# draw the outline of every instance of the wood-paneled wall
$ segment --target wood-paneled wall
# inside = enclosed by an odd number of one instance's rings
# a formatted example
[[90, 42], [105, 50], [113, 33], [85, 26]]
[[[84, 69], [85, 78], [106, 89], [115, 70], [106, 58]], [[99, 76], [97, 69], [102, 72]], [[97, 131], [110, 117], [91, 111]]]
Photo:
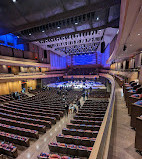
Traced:
[[8, 67], [5, 65], [0, 65], [0, 73], [8, 73]]
[[36, 89], [37, 84], [37, 80], [28, 80], [27, 83], [27, 88], [30, 87], [32, 87], [32, 89]]
[[11, 70], [13, 74], [17, 75], [20, 71], [18, 66], [11, 66]]
[[13, 81], [15, 82], [10, 82], [0, 83], [0, 95], [8, 94], [12, 94], [11, 93], [16, 91], [18, 92], [21, 92], [22, 88], [21, 90], [21, 81]]
[[48, 68], [41, 68], [41, 72], [49, 71], [48, 70]]

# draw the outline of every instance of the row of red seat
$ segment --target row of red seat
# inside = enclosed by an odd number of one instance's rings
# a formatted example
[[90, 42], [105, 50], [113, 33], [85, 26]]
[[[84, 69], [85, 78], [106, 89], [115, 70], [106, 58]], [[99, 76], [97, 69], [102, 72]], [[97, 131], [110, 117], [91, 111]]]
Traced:
[[[67, 124], [67, 128], [65, 128], [62, 130], [62, 134], [60, 134], [56, 137], [57, 139], [57, 143], [51, 143], [49, 144], [49, 148], [51, 152], [56, 152], [65, 154], [70, 155], [74, 157], [86, 157], [88, 158], [89, 156], [97, 136], [102, 122], [104, 117], [105, 112], [107, 108], [107, 107], [105, 104], [103, 107], [102, 103], [107, 103], [108, 105], [108, 100], [106, 100], [106, 102], [101, 99], [101, 101], [100, 102], [95, 100], [87, 100], [84, 104], [83, 106], [76, 115], [72, 121], [71, 119], [71, 123]], [[83, 108], [85, 108], [86, 108], [86, 115], [85, 113]], [[91, 112], [91, 116], [90, 117], [89, 112]], [[92, 107], [89, 107], [89, 102], [91, 106]], [[95, 103], [93, 108], [93, 102]], [[96, 110], [92, 112], [91, 110], [95, 110], [94, 109]], [[88, 148], [89, 146], [89, 150], [88, 152]], [[84, 114], [82, 112], [83, 110]], [[67, 146], [70, 145], [70, 147]], [[90, 108], [89, 110], [88, 107]], [[83, 114], [82, 116], [80, 115]]]
[[89, 147], [92, 147], [93, 146], [95, 141], [96, 141], [96, 138], [92, 138], [86, 137], [75, 136], [69, 135], [60, 134], [56, 136], [57, 142], [64, 143], [68, 144], [71, 143], [75, 145], [81, 145]]
[[0, 152], [5, 155], [12, 156], [10, 157], [16, 158], [18, 155], [17, 147], [16, 147], [12, 144], [11, 143], [9, 144], [4, 142], [0, 142]]
[[17, 135], [15, 135], [10, 133], [2, 132], [1, 130], [0, 135], [0, 140], [4, 140], [9, 142], [17, 144], [28, 147], [29, 145], [29, 138]]
[[[34, 138], [38, 139], [39, 137], [39, 133], [41, 133], [46, 132], [46, 128], [50, 128], [51, 124], [55, 124], [57, 119], [58, 120], [62, 117], [63, 117], [65, 109], [64, 108], [64, 104], [62, 100], [62, 97], [58, 95], [56, 89], [51, 89], [53, 90], [49, 91], [42, 92], [33, 97], [27, 97], [23, 99], [15, 100], [8, 102], [10, 103], [5, 103], [1, 105], [0, 112], [0, 130], [3, 131], [0, 135], [0, 139], [2, 139], [8, 142], [10, 142], [24, 146], [29, 146], [29, 144], [30, 138]], [[69, 91], [67, 96], [68, 102], [72, 101], [78, 92], [73, 91]], [[10, 155], [8, 152], [6, 155]]]
[[73, 156], [88, 157], [89, 157], [90, 154], [92, 150], [92, 147], [88, 147], [79, 145], [69, 144], [61, 143], [55, 142], [57, 143], [50, 143], [49, 146], [50, 151], [55, 152], [61, 153], [63, 154], [67, 154]]

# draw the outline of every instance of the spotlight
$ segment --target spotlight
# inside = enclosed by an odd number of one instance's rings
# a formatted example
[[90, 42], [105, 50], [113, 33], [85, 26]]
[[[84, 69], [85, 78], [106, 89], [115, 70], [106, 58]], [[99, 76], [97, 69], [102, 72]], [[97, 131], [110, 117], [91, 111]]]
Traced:
[[96, 19], [98, 22], [99, 18], [99, 17], [97, 17]]

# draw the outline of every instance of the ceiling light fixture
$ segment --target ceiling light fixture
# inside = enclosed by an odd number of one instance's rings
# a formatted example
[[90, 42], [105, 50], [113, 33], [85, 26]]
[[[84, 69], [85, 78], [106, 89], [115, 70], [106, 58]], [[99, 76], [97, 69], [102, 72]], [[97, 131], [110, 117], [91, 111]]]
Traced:
[[29, 33], [29, 36], [31, 36], [31, 33]]
[[45, 32], [45, 30], [42, 30], [42, 32]]
[[60, 26], [58, 26], [57, 29], [60, 29]]
[[78, 25], [78, 22], [75, 22], [75, 25]]
[[99, 18], [99, 17], [97, 17], [96, 19], [98, 22]]
[[16, 3], [16, 0], [11, 0], [15, 3]]

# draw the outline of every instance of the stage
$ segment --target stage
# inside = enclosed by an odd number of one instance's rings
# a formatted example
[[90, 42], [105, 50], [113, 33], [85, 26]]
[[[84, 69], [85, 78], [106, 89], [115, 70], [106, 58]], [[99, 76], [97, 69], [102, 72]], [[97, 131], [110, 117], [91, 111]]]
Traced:
[[69, 81], [56, 83], [52, 83], [47, 85], [49, 87], [54, 87], [61, 88], [59, 87], [67, 88], [80, 89], [84, 88], [85, 89], [89, 89], [91, 87], [93, 89], [99, 89], [97, 88], [102, 89], [106, 89], [105, 85], [100, 82], [91, 81], [89, 80], [84, 81], [86, 82], [80, 81], [73, 81], [75, 82]]

